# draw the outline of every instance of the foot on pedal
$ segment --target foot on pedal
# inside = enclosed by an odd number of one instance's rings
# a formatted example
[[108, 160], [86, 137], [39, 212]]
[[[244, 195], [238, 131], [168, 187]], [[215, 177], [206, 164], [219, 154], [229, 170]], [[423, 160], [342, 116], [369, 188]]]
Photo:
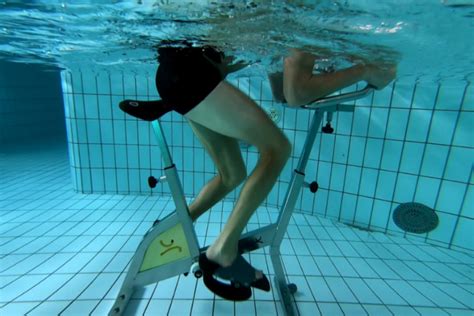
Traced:
[[[199, 264], [203, 272], [205, 285], [214, 293], [224, 298], [231, 300], [236, 300], [234, 296], [244, 297], [251, 294], [250, 287], [257, 288], [264, 291], [270, 291], [270, 284], [266, 276], [262, 272], [262, 277], [256, 280], [256, 270], [239, 254], [230, 267], [223, 267], [216, 263], [208, 259], [205, 253], [202, 253], [199, 258]], [[231, 285], [218, 281], [214, 276], [230, 281]], [[251, 296], [247, 296], [246, 300]]]
[[242, 253], [250, 252], [259, 248], [259, 243], [262, 243], [261, 239], [257, 239], [252, 237], [250, 238], [248, 238], [240, 239], [238, 243], [238, 248], [239, 254], [244, 254]]
[[219, 296], [227, 300], [236, 301], [243, 301], [248, 300], [251, 296], [251, 291], [250, 287], [242, 287], [238, 284], [231, 282], [230, 284], [219, 281], [215, 278], [213, 274], [222, 266], [208, 259], [205, 253], [202, 253], [199, 258], [199, 265], [202, 271], [203, 275], [203, 281], [206, 286], [210, 291]]
[[243, 256], [238, 255], [230, 267], [221, 267], [216, 270], [215, 275], [223, 279], [230, 280], [236, 282], [238, 282], [244, 286], [250, 286], [265, 291], [270, 291], [270, 284], [267, 278], [263, 273], [261, 278], [256, 279], [257, 270], [245, 260]]

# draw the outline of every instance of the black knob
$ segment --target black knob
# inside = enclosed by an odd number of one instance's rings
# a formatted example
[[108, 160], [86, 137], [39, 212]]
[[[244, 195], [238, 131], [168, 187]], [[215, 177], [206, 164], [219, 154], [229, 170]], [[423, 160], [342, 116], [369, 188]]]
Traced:
[[151, 176], [148, 179], [148, 183], [150, 188], [155, 188], [157, 183], [158, 183], [157, 179], [155, 177]]
[[325, 133], [332, 134], [334, 131], [334, 129], [332, 128], [330, 123], [329, 122], [323, 127], [322, 128], [322, 132]]
[[309, 187], [311, 192], [313, 193], [317, 192], [317, 191], [319, 188], [319, 186], [317, 182], [315, 181], [311, 183]]
[[201, 278], [203, 275], [202, 271], [200, 270], [198, 270], [194, 272], [194, 276], [197, 278]]

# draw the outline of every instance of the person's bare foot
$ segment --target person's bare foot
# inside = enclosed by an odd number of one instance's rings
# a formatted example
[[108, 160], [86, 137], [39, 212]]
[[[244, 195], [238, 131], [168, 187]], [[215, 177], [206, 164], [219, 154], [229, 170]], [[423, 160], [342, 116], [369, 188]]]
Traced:
[[[238, 255], [238, 251], [237, 247], [220, 247], [217, 242], [212, 245], [206, 250], [206, 255], [208, 259], [218, 264], [222, 267], [230, 267]], [[263, 272], [259, 270], [256, 270], [255, 275], [255, 279], [258, 280], [263, 277]]]
[[395, 79], [397, 69], [396, 65], [390, 64], [392, 65], [383, 65], [371, 64], [365, 66], [366, 75], [366, 79], [367, 83], [373, 86], [378, 90], [380, 90], [387, 86], [389, 83]]

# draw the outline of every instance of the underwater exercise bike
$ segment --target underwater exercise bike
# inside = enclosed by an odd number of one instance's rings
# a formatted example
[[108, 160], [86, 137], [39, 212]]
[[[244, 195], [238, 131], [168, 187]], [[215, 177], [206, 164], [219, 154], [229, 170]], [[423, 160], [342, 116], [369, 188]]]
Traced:
[[[146, 285], [154, 283], [182, 274], [187, 275], [191, 271], [197, 279], [203, 276], [203, 272], [198, 264], [200, 256], [207, 248], [199, 245], [181, 183], [170, 153], [159, 119], [148, 118], [152, 125], [161, 152], [164, 165], [163, 171], [165, 175], [158, 179], [151, 177], [147, 180], [152, 188], [158, 183], [167, 181], [176, 209], [176, 210], [162, 219], [156, 221], [143, 238], [134, 255], [116, 299], [109, 313], [110, 316], [122, 315], [135, 290]], [[366, 96], [373, 91], [373, 87], [368, 85], [361, 90], [323, 98], [299, 108], [314, 111], [310, 127], [303, 146], [297, 167], [293, 172], [278, 218], [276, 222], [243, 234], [239, 242], [239, 253], [245, 253], [269, 246], [274, 273], [274, 284], [277, 289], [284, 313], [289, 316], [298, 315], [293, 299], [293, 295], [297, 290], [297, 286], [287, 281], [280, 253], [280, 247], [287, 228], [298, 197], [302, 187], [307, 185], [313, 193], [319, 188], [316, 182], [309, 184], [304, 181], [306, 165], [318, 131], [326, 112], [326, 125], [321, 128], [323, 133], [332, 133], [331, 121], [333, 113], [337, 111], [354, 112], [355, 105], [343, 104]], [[237, 301], [248, 299], [250, 286], [228, 276], [218, 276], [230, 280], [230, 285], [224, 285], [215, 279], [204, 278], [207, 287], [219, 296]], [[121, 102], [120, 107], [128, 113], [137, 117], [136, 113], [130, 113], [127, 109], [139, 108], [144, 103], [150, 103], [145, 106], [153, 106], [152, 101], [138, 101], [126, 100]]]

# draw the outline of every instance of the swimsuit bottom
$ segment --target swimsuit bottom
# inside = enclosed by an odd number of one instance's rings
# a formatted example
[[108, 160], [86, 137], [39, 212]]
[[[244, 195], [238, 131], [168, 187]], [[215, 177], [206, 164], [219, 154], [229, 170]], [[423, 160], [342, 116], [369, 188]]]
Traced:
[[187, 113], [205, 99], [224, 78], [219, 69], [213, 63], [220, 64], [223, 58], [223, 54], [211, 46], [195, 47], [189, 45], [185, 47], [179, 47], [165, 46], [158, 49], [159, 58], [158, 56], [159, 66], [156, 75], [156, 86], [165, 107], [173, 110], [183, 115]]

